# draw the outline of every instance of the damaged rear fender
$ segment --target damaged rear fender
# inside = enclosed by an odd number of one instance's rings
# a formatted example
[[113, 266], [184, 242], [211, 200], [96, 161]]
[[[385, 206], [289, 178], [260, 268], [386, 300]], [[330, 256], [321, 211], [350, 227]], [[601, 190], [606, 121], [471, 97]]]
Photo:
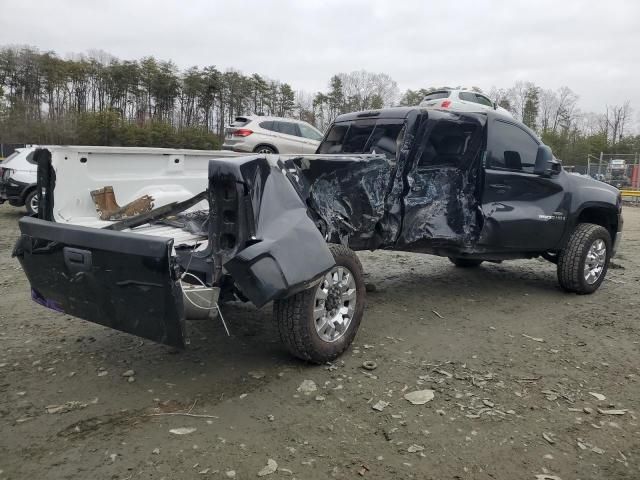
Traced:
[[[307, 212], [307, 207], [277, 162], [276, 157], [249, 156], [240, 158], [211, 160], [209, 168], [211, 225], [210, 236], [211, 251], [214, 262], [223, 265], [241, 291], [259, 308], [273, 299], [285, 298], [309, 287], [336, 264], [324, 238]], [[221, 241], [222, 234], [227, 237], [227, 241]]]

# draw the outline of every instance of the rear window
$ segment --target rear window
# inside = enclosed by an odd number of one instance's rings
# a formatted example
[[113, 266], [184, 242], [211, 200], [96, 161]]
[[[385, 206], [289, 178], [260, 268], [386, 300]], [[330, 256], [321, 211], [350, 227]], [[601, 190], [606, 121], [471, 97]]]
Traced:
[[424, 97], [423, 101], [435, 100], [439, 99], [448, 98], [450, 95], [450, 91], [437, 91], [429, 94]]
[[360, 120], [333, 125], [317, 151], [321, 154], [360, 153], [375, 153], [384, 154], [390, 158], [395, 158], [398, 143], [404, 124], [404, 120], [398, 119], [384, 120]]
[[250, 122], [250, 119], [246, 117], [236, 117], [230, 126], [233, 127], [243, 127]]

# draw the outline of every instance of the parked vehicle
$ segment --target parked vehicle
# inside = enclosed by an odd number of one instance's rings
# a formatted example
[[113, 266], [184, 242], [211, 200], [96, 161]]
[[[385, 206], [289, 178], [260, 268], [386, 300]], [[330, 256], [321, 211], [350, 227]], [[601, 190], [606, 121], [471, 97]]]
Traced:
[[625, 159], [611, 159], [608, 164], [604, 177], [604, 181], [614, 186], [619, 189], [623, 189], [631, 186], [631, 178], [627, 174], [628, 166]]
[[286, 118], [259, 116], [239, 116], [225, 131], [225, 140], [222, 148], [239, 152], [273, 154], [307, 154], [315, 152], [323, 135], [316, 128], [304, 121]]
[[488, 110], [493, 110], [507, 116], [512, 117], [512, 114], [507, 110], [499, 106], [488, 97], [482, 93], [471, 90], [463, 89], [443, 89], [428, 93], [420, 104], [421, 107], [429, 107], [447, 109], [454, 111], [473, 112]]
[[[364, 314], [365, 292], [362, 267], [354, 251], [383, 249], [425, 253], [448, 257], [457, 267], [478, 267], [481, 263], [540, 256], [556, 264], [559, 283], [567, 291], [582, 294], [593, 293], [603, 281], [623, 228], [619, 190], [595, 180], [566, 173], [549, 150], [526, 126], [494, 112], [461, 113], [419, 108], [398, 108], [341, 115], [330, 127], [316, 155], [252, 155], [234, 158], [194, 159], [149, 154], [147, 165], [160, 165], [154, 172], [137, 166], [126, 149], [108, 151], [82, 147], [49, 147], [38, 151], [40, 206], [38, 217], [19, 220], [21, 235], [14, 250], [31, 284], [33, 300], [49, 308], [167, 344], [183, 347], [188, 341], [185, 306], [197, 304], [200, 309], [217, 311], [217, 304], [230, 299], [247, 300], [260, 307], [272, 301], [282, 343], [296, 356], [314, 362], [328, 362], [342, 353], [352, 341]], [[188, 295], [193, 288], [202, 289], [199, 301]], [[349, 154], [353, 149], [377, 154]], [[109, 161], [100, 161], [100, 155], [112, 155]]]
[[37, 213], [38, 209], [38, 198], [36, 194], [36, 180], [37, 166], [33, 160], [36, 147], [27, 147], [17, 149], [0, 164], [0, 204], [8, 201], [12, 206], [17, 207], [26, 206], [27, 212], [31, 215]]

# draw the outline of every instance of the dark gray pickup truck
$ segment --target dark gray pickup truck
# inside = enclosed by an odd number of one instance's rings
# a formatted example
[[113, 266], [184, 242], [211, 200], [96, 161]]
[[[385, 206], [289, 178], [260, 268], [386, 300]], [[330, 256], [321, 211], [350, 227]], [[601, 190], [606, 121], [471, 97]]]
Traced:
[[[74, 222], [73, 208], [90, 204], [89, 190], [101, 184], [84, 184], [80, 176], [94, 159], [46, 148], [37, 152], [40, 201], [39, 217], [20, 220], [21, 235], [14, 250], [31, 282], [33, 299], [49, 308], [167, 344], [182, 346], [187, 342], [185, 307], [194, 300], [186, 294], [193, 285], [215, 292], [214, 301], [249, 300], [259, 307], [271, 301], [282, 341], [295, 356], [314, 362], [332, 361], [351, 344], [363, 316], [365, 297], [362, 268], [354, 251], [379, 249], [398, 250], [446, 256], [458, 267], [477, 267], [483, 262], [499, 262], [510, 259], [542, 257], [557, 265], [559, 283], [567, 292], [593, 293], [602, 283], [622, 232], [621, 199], [617, 189], [598, 181], [565, 172], [547, 147], [523, 124], [495, 113], [458, 113], [416, 108], [396, 108], [340, 115], [330, 127], [316, 155], [291, 156], [263, 155], [208, 160], [205, 189], [199, 194], [110, 221]], [[157, 197], [159, 179], [137, 174], [137, 181], [150, 185], [145, 197]], [[126, 171], [109, 180], [117, 195]], [[167, 231], [169, 227], [194, 234], [189, 241]], [[68, 186], [63, 195], [55, 190], [60, 181]], [[174, 169], [180, 169], [178, 158], [168, 164]], [[75, 171], [73, 186], [67, 179]]]

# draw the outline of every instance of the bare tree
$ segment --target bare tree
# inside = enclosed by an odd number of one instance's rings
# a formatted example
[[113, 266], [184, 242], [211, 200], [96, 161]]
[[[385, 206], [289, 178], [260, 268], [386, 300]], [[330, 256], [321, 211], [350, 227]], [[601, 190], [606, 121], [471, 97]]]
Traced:
[[621, 140], [622, 140], [624, 133], [625, 125], [631, 113], [630, 101], [628, 100], [621, 106], [616, 105], [612, 106], [607, 106], [606, 115], [607, 129], [611, 134], [611, 141], [613, 146]]
[[545, 133], [551, 130], [552, 123], [559, 106], [559, 100], [557, 95], [552, 89], [541, 89], [539, 96], [539, 117], [538, 122], [541, 132]]
[[374, 73], [362, 70], [349, 73], [340, 73], [338, 76], [342, 82], [343, 95], [350, 110], [364, 110], [374, 108], [380, 108], [393, 105], [398, 99], [399, 95], [397, 84], [390, 76], [384, 73]]

